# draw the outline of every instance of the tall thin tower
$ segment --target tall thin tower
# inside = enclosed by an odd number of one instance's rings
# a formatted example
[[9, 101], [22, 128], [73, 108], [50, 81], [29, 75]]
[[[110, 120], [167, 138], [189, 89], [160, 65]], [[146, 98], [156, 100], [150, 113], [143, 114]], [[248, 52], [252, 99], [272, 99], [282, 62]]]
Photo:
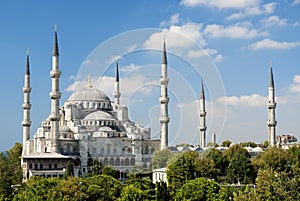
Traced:
[[30, 76], [29, 57], [29, 53], [27, 53], [26, 61], [26, 65], [25, 74], [23, 91], [24, 95], [24, 102], [22, 106], [23, 108], [23, 119], [22, 123], [23, 129], [23, 144], [22, 155], [23, 157], [26, 153], [25, 154], [26, 148], [26, 142], [29, 140], [30, 136], [30, 125], [31, 127], [30, 112], [31, 107], [30, 100], [30, 94], [31, 90], [30, 83]]
[[270, 62], [270, 77], [269, 92], [268, 105], [267, 103], [268, 109], [268, 138], [269, 144], [270, 146], [274, 146], [276, 143], [276, 128], [277, 122], [275, 116], [275, 110], [276, 106], [275, 97], [275, 91], [273, 75], [272, 66], [272, 62]]
[[200, 103], [200, 126], [199, 124], [200, 132], [200, 147], [204, 148], [205, 147], [206, 147], [206, 116], [205, 101], [205, 97], [203, 83], [202, 84], [201, 88]]
[[59, 55], [58, 44], [56, 27], [55, 25], [54, 39], [54, 43], [52, 57], [52, 68], [50, 72], [50, 75], [52, 79], [52, 88], [50, 93], [51, 103], [51, 112], [50, 116], [51, 126], [51, 130], [52, 152], [60, 153], [59, 152], [58, 142], [59, 126], [59, 122], [60, 118], [59, 111], [59, 102], [61, 95], [60, 91], [59, 90], [59, 80], [61, 73], [59, 69]]
[[169, 80], [167, 76], [167, 57], [165, 41], [164, 40], [163, 47], [162, 57], [161, 74], [160, 80], [161, 90], [161, 95], [159, 99], [161, 108], [160, 118], [159, 119], [161, 126], [160, 134], [161, 142], [161, 150], [168, 148], [168, 124], [170, 120], [169, 116], [168, 115], [168, 105], [169, 101], [168, 92], [168, 88], [167, 88]]
[[119, 107], [120, 102], [120, 98], [121, 94], [119, 88], [119, 74], [118, 61], [117, 59], [116, 64], [115, 80], [114, 87], [114, 100], [116, 110], [118, 106]]

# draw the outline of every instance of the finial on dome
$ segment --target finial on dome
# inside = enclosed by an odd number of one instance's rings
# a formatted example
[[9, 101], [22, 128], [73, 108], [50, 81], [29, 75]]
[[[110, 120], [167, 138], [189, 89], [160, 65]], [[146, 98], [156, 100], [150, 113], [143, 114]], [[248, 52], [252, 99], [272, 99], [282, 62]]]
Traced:
[[138, 117], [137, 122], [137, 127], [140, 127], [140, 119]]
[[88, 83], [86, 87], [88, 88], [92, 88], [92, 86], [90, 78], [90, 74], [88, 74]]

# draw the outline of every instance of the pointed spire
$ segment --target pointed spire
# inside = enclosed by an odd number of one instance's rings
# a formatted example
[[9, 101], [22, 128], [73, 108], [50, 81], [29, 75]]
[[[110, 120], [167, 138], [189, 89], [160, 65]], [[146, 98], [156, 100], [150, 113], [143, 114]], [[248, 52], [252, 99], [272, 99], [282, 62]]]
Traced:
[[205, 99], [204, 88], [203, 83], [202, 81], [201, 90], [201, 94], [200, 99]]
[[26, 68], [25, 73], [26, 75], [30, 75], [30, 70], [29, 66], [30, 68], [29, 63], [29, 49], [27, 50], [26, 63]]
[[272, 65], [272, 61], [270, 61], [270, 87], [274, 87], [274, 81], [273, 76]]
[[92, 86], [90, 78], [90, 74], [88, 74], [88, 84], [85, 86], [88, 88], [92, 88]]
[[116, 75], [115, 80], [117, 82], [119, 82], [119, 73], [118, 60], [116, 60], [116, 72], [115, 77]]
[[58, 44], [57, 35], [57, 27], [55, 24], [54, 37], [54, 43], [52, 56], [59, 56]]
[[165, 40], [165, 36], [164, 39], [163, 46], [162, 59], [162, 64], [167, 64], [167, 56], [166, 49]]

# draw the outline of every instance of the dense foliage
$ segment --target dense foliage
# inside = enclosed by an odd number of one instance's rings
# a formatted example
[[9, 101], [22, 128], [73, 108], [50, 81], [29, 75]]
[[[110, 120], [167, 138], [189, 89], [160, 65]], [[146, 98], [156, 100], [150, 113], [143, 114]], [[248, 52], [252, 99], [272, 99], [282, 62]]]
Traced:
[[[153, 158], [154, 167], [162, 167], [167, 163], [167, 183], [159, 183], [153, 184], [148, 175], [131, 174], [126, 182], [119, 181], [116, 172], [113, 168], [105, 166], [95, 163], [92, 171], [83, 178], [73, 176], [73, 168], [71, 163], [68, 164], [67, 170], [64, 178], [54, 178], [32, 177], [25, 183], [21, 183], [22, 175], [20, 164], [20, 158], [22, 149], [21, 145], [17, 143], [13, 148], [6, 153], [0, 153], [0, 200], [63, 200], [70, 201], [74, 200], [109, 201], [117, 200], [122, 201], [155, 200], [159, 201], [176, 200], [247, 200], [251, 201], [260, 200], [298, 200], [300, 196], [300, 147], [292, 147], [287, 150], [275, 147], [266, 148], [263, 153], [251, 158], [250, 154], [243, 148], [241, 144], [232, 145], [226, 150], [222, 152], [214, 148], [209, 149], [204, 152], [189, 151], [181, 152], [175, 154], [167, 150], [158, 151]], [[11, 184], [21, 184], [20, 190], [12, 190]], [[243, 143], [243, 145], [252, 146], [252, 143]], [[223, 144], [229, 144], [229, 141]]]

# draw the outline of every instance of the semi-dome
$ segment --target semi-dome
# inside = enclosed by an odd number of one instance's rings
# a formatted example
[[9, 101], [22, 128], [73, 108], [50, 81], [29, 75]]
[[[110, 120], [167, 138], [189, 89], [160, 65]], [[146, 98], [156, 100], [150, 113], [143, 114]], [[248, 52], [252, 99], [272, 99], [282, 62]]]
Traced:
[[87, 120], [95, 120], [100, 119], [109, 120], [113, 119], [112, 115], [106, 112], [102, 111], [97, 111], [93, 112], [87, 115], [84, 119]]
[[72, 132], [72, 131], [68, 126], [64, 125], [60, 125], [59, 128], [59, 132], [62, 133]]
[[97, 89], [95, 89], [91, 87], [87, 87], [76, 91], [70, 96], [68, 100], [71, 101], [110, 101], [109, 97], [103, 92]]

